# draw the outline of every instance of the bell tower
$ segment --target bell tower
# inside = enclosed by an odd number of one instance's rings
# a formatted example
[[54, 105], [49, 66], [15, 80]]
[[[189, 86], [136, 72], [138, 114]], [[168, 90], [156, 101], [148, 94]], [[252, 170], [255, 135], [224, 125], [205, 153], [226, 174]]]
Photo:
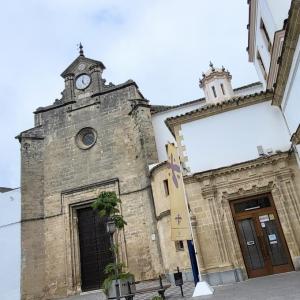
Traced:
[[204, 90], [206, 101], [208, 103], [214, 103], [221, 102], [228, 99], [232, 98], [234, 94], [232, 88], [231, 81], [232, 77], [228, 70], [226, 70], [222, 65], [222, 68], [215, 68], [211, 61], [209, 65], [210, 67], [206, 73], [202, 73], [202, 78], [199, 82], [199, 86]]
[[93, 94], [101, 92], [106, 81], [102, 77], [102, 73], [105, 68], [104, 64], [100, 61], [95, 60], [85, 57], [82, 44], [80, 42], [79, 49], [79, 55], [67, 68], [61, 75], [65, 81], [65, 89], [62, 94], [63, 95], [62, 102], [74, 101], [90, 97]]

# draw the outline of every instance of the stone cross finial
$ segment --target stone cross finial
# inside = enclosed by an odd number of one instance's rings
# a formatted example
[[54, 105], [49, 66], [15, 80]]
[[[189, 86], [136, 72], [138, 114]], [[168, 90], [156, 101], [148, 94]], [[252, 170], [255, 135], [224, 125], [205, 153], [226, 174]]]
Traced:
[[79, 52], [80, 56], [84, 56], [83, 47], [81, 42], [80, 41], [79, 48]]

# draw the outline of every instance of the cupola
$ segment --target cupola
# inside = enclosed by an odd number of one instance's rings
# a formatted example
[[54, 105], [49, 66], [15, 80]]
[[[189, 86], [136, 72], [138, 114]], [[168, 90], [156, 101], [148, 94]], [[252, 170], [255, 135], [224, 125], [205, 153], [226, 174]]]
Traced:
[[204, 90], [206, 101], [208, 103], [214, 103], [221, 102], [228, 99], [232, 98], [234, 94], [232, 88], [231, 81], [232, 77], [228, 70], [226, 70], [222, 65], [222, 68], [215, 68], [212, 62], [209, 63], [209, 69], [206, 73], [202, 73], [202, 77], [199, 82], [199, 86]]

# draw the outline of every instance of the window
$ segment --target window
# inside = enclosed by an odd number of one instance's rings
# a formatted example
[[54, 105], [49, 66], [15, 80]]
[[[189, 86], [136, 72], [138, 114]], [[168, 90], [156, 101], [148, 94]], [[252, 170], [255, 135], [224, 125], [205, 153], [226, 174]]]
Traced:
[[239, 202], [235, 204], [234, 205], [234, 209], [236, 213], [258, 209], [272, 206], [268, 197], [269, 196], [263, 196], [263, 197], [251, 199], [246, 201]]
[[260, 24], [260, 28], [262, 32], [262, 34], [264, 38], [265, 42], [267, 46], [268, 51], [270, 52], [272, 47], [272, 45], [267, 31], [264, 23], [262, 19], [261, 18]]
[[91, 148], [96, 142], [97, 137], [97, 133], [96, 132], [93, 128], [88, 127], [80, 130], [77, 134], [75, 138], [76, 143], [78, 147], [84, 150]]
[[82, 137], [82, 141], [85, 146], [90, 146], [94, 143], [95, 139], [95, 136], [93, 132], [92, 131], [90, 132], [85, 133]]
[[221, 82], [221, 89], [224, 96], [225, 94], [225, 92], [223, 84]]
[[181, 239], [180, 241], [175, 241], [175, 245], [176, 251], [184, 251], [184, 243]]
[[263, 74], [264, 78], [267, 79], [267, 75], [265, 67], [261, 57], [259, 51], [257, 51], [257, 59], [258, 61]]
[[164, 180], [163, 181], [164, 188], [165, 192], [165, 195], [168, 196], [169, 194], [169, 190], [168, 179]]
[[215, 98], [217, 97], [216, 91], [214, 86], [212, 86], [212, 90]]

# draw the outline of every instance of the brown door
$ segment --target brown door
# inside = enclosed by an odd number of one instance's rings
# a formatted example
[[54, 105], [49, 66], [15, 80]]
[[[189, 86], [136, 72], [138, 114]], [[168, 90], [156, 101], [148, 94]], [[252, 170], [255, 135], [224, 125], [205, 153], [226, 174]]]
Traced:
[[78, 222], [78, 226], [80, 246], [81, 276], [81, 285], [82, 291], [86, 291], [90, 290], [99, 289], [105, 278], [104, 269], [107, 264], [113, 262], [112, 252], [110, 250], [110, 238], [106, 231], [105, 221], [104, 218], [100, 218], [98, 214], [96, 214], [92, 208], [88, 207], [77, 210]]
[[281, 227], [270, 193], [251, 198], [233, 201], [231, 203], [231, 208], [241, 248], [245, 264], [249, 278], [254, 277], [269, 275], [277, 273], [285, 272], [294, 270], [290, 256]]

